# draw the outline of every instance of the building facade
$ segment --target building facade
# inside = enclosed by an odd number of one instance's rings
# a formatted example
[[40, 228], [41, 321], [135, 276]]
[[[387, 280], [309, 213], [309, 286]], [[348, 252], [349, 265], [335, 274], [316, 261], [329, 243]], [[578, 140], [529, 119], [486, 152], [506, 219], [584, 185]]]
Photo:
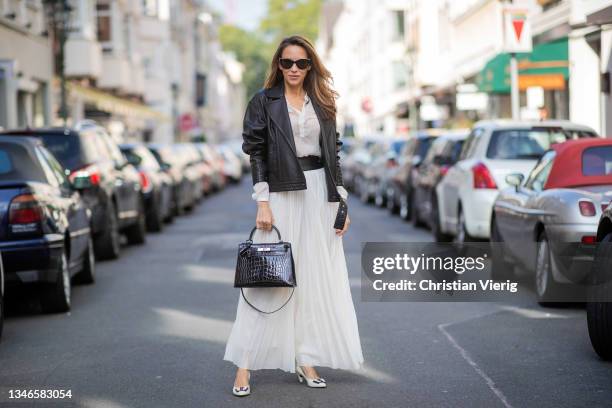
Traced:
[[20, 0], [6, 0], [0, 2], [0, 128], [12, 128], [30, 126], [41, 126], [50, 124], [52, 120], [53, 57], [50, 38], [47, 30], [44, 10], [41, 0], [24, 1]]

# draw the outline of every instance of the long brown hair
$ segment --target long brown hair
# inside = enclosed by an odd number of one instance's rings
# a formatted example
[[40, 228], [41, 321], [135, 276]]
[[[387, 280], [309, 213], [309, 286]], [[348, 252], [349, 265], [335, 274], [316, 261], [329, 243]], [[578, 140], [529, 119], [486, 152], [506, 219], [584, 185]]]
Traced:
[[339, 94], [332, 88], [333, 80], [330, 72], [326, 69], [311, 42], [303, 36], [295, 35], [283, 39], [280, 43], [272, 59], [269, 71], [265, 83], [264, 88], [269, 89], [284, 81], [283, 74], [279, 67], [279, 60], [284, 49], [290, 45], [294, 45], [302, 47], [306, 52], [308, 57], [312, 63], [312, 67], [306, 75], [303, 86], [306, 91], [321, 107], [324, 115], [326, 119], [335, 119], [336, 113], [336, 105], [335, 100]]

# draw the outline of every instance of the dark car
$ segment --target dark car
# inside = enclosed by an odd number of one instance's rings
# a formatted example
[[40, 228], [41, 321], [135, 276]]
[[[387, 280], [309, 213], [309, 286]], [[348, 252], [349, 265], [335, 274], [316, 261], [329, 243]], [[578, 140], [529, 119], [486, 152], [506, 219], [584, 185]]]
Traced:
[[77, 275], [81, 281], [90, 283], [94, 281], [95, 266], [93, 244], [90, 234], [90, 212], [66, 176], [65, 170], [39, 140], [27, 137], [21, 138], [0, 136], [0, 246], [7, 287], [30, 284], [39, 286], [41, 305], [45, 312], [62, 312], [71, 309], [71, 277]]
[[3, 328], [4, 318], [4, 270], [2, 258], [2, 254], [0, 251], [0, 340], [1, 340]]
[[400, 153], [398, 159], [398, 166], [391, 180], [387, 193], [388, 208], [393, 213], [399, 212], [401, 218], [407, 220], [412, 217], [412, 206], [414, 198], [414, 183], [415, 175], [427, 154], [432, 143], [442, 132], [440, 129], [420, 130], [410, 137]]
[[437, 239], [444, 239], [437, 227], [439, 223], [437, 212], [437, 205], [436, 186], [446, 173], [451, 166], [456, 163], [460, 155], [463, 144], [470, 131], [466, 131], [452, 132], [445, 133], [437, 138], [432, 144], [422, 163], [418, 168], [414, 175], [414, 190], [413, 195], [411, 220], [415, 226], [426, 225], [431, 228]]
[[92, 213], [92, 228], [96, 255], [100, 259], [114, 259], [120, 255], [120, 232], [125, 233], [130, 244], [144, 243], [146, 230], [143, 198], [141, 192], [140, 177], [137, 171], [125, 158], [116, 144], [101, 126], [89, 123], [72, 129], [63, 128], [31, 129], [16, 131], [7, 131], [2, 134], [14, 136], [27, 136], [39, 138], [64, 167], [70, 171], [69, 178], [80, 192], [81, 196]]
[[608, 205], [604, 211], [600, 219], [597, 231], [596, 239], [597, 245], [593, 265], [591, 272], [591, 283], [600, 283], [597, 285], [593, 286], [594, 295], [586, 305], [588, 330], [590, 339], [593, 347], [597, 354], [604, 360], [612, 360], [612, 302], [605, 302], [600, 300], [608, 300], [612, 293], [612, 205]]
[[119, 145], [122, 152], [130, 164], [134, 166], [140, 174], [142, 191], [145, 203], [145, 208], [147, 229], [151, 231], [158, 232], [162, 230], [164, 221], [171, 221], [173, 217], [172, 196], [173, 183], [170, 175], [163, 171], [159, 163], [151, 152], [145, 145], [137, 143], [125, 143]]
[[184, 159], [178, 156], [172, 145], [168, 144], [159, 144], [155, 143], [147, 145], [148, 149], [151, 151], [163, 170], [171, 177], [173, 186], [172, 197], [172, 204], [173, 214], [176, 216], [184, 214], [187, 209], [192, 205], [194, 201], [192, 183], [187, 176], [183, 173], [184, 163]]

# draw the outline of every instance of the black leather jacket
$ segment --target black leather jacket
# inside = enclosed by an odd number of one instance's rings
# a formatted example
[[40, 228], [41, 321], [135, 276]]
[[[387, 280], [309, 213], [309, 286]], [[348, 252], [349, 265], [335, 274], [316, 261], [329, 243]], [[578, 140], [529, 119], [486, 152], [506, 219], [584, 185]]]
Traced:
[[[258, 91], [249, 102], [246, 111], [243, 124], [243, 139], [242, 150], [250, 156], [253, 184], [262, 181], [268, 182], [270, 192], [297, 190], [303, 190], [307, 188], [304, 174], [297, 159], [295, 143], [293, 137], [286, 99], [284, 95], [284, 82], [274, 87]], [[336, 187], [343, 185], [338, 153], [342, 144], [336, 131], [335, 120], [323, 119], [322, 110], [315, 100], [311, 98], [321, 129], [321, 154], [324, 164], [329, 202], [336, 202], [341, 199]]]

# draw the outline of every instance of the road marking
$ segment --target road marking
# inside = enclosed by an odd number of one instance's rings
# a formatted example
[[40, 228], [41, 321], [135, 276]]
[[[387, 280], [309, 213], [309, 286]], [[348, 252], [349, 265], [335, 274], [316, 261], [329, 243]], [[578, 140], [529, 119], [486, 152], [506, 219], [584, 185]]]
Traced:
[[496, 387], [495, 383], [476, 363], [471, 357], [469, 353], [464, 348], [460, 346], [454, 338], [450, 335], [446, 329], [446, 327], [454, 323], [447, 323], [438, 325], [439, 330], [446, 336], [449, 341], [460, 353], [463, 358], [467, 361], [469, 365], [473, 367], [477, 374], [481, 376], [485, 381], [487, 385], [491, 390], [499, 399], [506, 408], [512, 408], [512, 405], [508, 401], [506, 397], [499, 388]]
[[546, 312], [535, 309], [523, 308], [515, 306], [511, 306], [505, 305], [507, 306], [500, 306], [501, 309], [515, 313], [523, 317], [535, 319], [555, 318], [559, 318], [566, 319], [571, 317], [571, 316], [554, 313]]

